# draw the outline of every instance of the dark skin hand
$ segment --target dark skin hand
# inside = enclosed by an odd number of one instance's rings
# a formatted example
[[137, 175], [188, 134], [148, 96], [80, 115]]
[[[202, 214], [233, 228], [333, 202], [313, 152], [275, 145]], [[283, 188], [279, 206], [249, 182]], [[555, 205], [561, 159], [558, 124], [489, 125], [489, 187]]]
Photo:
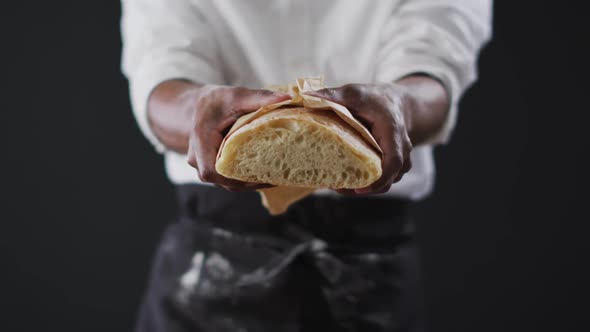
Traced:
[[148, 116], [151, 127], [160, 140], [169, 148], [177, 152], [188, 155], [188, 163], [197, 169], [199, 178], [204, 182], [210, 182], [231, 191], [253, 190], [271, 187], [267, 184], [249, 183], [227, 178], [217, 173], [215, 169], [216, 156], [224, 136], [238, 118], [263, 106], [290, 99], [290, 95], [266, 90], [255, 90], [238, 87], [218, 86], [209, 85], [201, 86], [186, 81], [172, 80], [160, 84], [153, 92], [148, 103]]
[[[197, 169], [200, 179], [233, 191], [253, 190], [269, 187], [265, 184], [248, 183], [223, 177], [215, 171], [216, 156], [224, 135], [239, 117], [266, 105], [290, 99], [289, 94], [224, 86], [202, 86], [183, 80], [172, 80], [161, 83], [151, 94], [148, 104], [148, 119], [153, 130], [160, 141], [170, 149], [183, 154], [188, 154], [188, 163]], [[350, 195], [384, 193], [411, 168], [410, 152], [413, 146], [423, 143], [439, 130], [444, 122], [449, 106], [447, 94], [443, 87], [438, 81], [424, 75], [413, 75], [390, 84], [350, 84], [337, 88], [324, 89], [308, 94], [326, 99], [346, 106], [356, 118], [370, 130], [383, 151], [382, 177], [367, 188], [336, 190], [340, 193]]]
[[329, 100], [347, 107], [354, 117], [367, 127], [383, 151], [382, 160], [382, 177], [368, 187], [357, 189], [343, 189], [335, 191], [346, 195], [378, 194], [387, 192], [393, 184], [399, 181], [412, 167], [410, 155], [413, 146], [424, 143], [435, 133], [440, 130], [445, 120], [449, 107], [449, 103], [446, 91], [440, 82], [424, 75], [414, 75], [402, 79], [394, 83], [368, 84], [348, 84], [341, 87], [324, 89], [306, 94]]

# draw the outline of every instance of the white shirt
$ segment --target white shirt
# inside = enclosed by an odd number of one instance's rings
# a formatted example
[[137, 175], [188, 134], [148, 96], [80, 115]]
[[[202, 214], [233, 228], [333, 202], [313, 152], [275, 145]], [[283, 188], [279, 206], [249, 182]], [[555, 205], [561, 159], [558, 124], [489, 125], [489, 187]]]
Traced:
[[[435, 171], [432, 150], [433, 144], [446, 143], [456, 120], [458, 102], [462, 94], [476, 79], [476, 65], [478, 52], [491, 35], [491, 0], [217, 0], [122, 0], [123, 71], [129, 80], [132, 105], [136, 119], [143, 133], [165, 158], [166, 172], [173, 183], [200, 183], [195, 170], [187, 164], [187, 157], [168, 150], [158, 140], [148, 125], [146, 108], [149, 95], [158, 84], [166, 80], [180, 78], [203, 84], [219, 84], [260, 88], [270, 85], [293, 83], [297, 77], [323, 76], [327, 86], [334, 87], [349, 83], [392, 82], [404, 76], [417, 72], [426, 73], [440, 79], [451, 96], [451, 110], [441, 131], [428, 144], [413, 148], [411, 156], [414, 167], [386, 194], [417, 200], [427, 195], [433, 187]], [[325, 189], [319, 193], [331, 193]]]

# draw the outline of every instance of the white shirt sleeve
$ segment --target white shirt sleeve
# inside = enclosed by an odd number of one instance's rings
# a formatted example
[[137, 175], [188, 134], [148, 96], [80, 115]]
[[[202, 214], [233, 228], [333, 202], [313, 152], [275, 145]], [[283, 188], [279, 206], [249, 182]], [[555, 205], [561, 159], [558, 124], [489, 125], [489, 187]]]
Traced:
[[378, 57], [377, 81], [390, 82], [413, 73], [422, 72], [439, 79], [446, 88], [451, 100], [451, 107], [445, 123], [441, 131], [432, 137], [428, 143], [433, 144], [446, 143], [455, 124], [457, 115], [457, 105], [463, 92], [477, 79], [477, 59], [479, 51], [483, 45], [491, 36], [492, 0], [407, 0], [395, 9], [383, 32]]
[[131, 102], [136, 119], [142, 132], [155, 147], [158, 152], [165, 152], [165, 147], [156, 137], [148, 124], [147, 111], [147, 101], [152, 91], [158, 84], [171, 79], [183, 79], [203, 84], [223, 84], [223, 75], [217, 54], [218, 50], [214, 37], [206, 18], [192, 0], [122, 0], [122, 14], [121, 29], [123, 45], [122, 69], [129, 81]]

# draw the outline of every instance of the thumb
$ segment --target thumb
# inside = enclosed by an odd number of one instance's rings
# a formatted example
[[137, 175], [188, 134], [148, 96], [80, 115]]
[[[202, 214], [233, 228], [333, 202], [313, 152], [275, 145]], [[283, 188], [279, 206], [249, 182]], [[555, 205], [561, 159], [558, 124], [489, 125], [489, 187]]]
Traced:
[[248, 90], [243, 96], [239, 98], [237, 104], [236, 102], [236, 107], [240, 110], [245, 112], [250, 111], [255, 111], [262, 107], [291, 99], [290, 95], [286, 93], [270, 91], [271, 90]]
[[340, 94], [337, 89], [331, 88], [326, 88], [318, 90], [306, 92], [303, 94], [327, 100], [341, 104], [343, 102], [341, 97]]

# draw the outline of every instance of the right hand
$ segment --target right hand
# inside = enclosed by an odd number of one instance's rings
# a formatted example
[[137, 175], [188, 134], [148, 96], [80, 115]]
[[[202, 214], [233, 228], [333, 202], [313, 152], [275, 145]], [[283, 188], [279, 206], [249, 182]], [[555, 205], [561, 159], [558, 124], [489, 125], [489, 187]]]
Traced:
[[191, 132], [189, 137], [188, 156], [188, 163], [197, 170], [201, 181], [215, 184], [231, 191], [238, 191], [253, 190], [271, 187], [269, 184], [249, 183], [225, 177], [216, 172], [215, 166], [217, 154], [224, 136], [238, 118], [248, 113], [255, 111], [261, 107], [275, 103], [291, 99], [289, 94], [264, 90], [256, 90], [238, 87], [218, 86], [202, 86], [196, 96], [194, 104], [195, 109], [193, 115]]

